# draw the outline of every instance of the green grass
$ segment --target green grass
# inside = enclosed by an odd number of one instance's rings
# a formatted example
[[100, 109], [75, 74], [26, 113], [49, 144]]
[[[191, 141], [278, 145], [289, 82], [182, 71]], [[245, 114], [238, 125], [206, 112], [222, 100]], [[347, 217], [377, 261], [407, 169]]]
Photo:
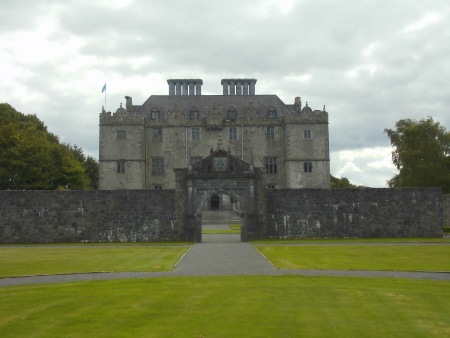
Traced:
[[274, 276], [236, 277], [189, 277], [83, 282], [49, 285], [16, 286], [0, 288], [0, 332], [3, 337], [268, 337], [449, 337], [450, 331], [450, 283], [442, 281], [359, 278]]
[[306, 244], [317, 243], [321, 244], [330, 243], [392, 243], [450, 243], [450, 238], [310, 238], [306, 239], [270, 239], [256, 240], [251, 243], [258, 244], [278, 244], [282, 245], [287, 244]]
[[368, 245], [313, 245], [269, 245], [257, 244], [256, 248], [262, 253], [279, 269], [321, 269], [344, 270], [383, 270], [406, 271], [450, 271], [450, 245], [428, 245], [424, 244], [410, 245], [393, 245], [386, 244], [378, 245], [374, 244]]
[[240, 224], [230, 224], [229, 227], [231, 229], [215, 230], [202, 230], [202, 234], [239, 234], [241, 233], [240, 228]]
[[121, 272], [131, 271], [135, 272], [150, 271], [160, 271], [171, 270], [184, 253], [188, 250], [189, 246], [185, 245], [153, 246], [140, 245], [128, 246], [70, 246], [66, 245], [60, 246], [48, 245], [50, 246], [24, 246], [0, 247], [0, 277], [30, 275], [99, 272]]

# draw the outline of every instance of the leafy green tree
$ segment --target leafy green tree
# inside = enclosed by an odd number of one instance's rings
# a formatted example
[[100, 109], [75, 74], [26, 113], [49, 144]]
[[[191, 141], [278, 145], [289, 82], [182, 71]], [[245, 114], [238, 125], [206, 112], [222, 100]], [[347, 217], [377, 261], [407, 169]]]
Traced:
[[98, 187], [98, 174], [95, 182], [94, 171], [99, 168], [97, 163], [93, 158], [86, 159], [80, 148], [74, 147], [60, 143], [58, 137], [48, 131], [45, 125], [34, 115], [25, 115], [18, 112], [8, 104], [0, 104], [0, 189], [90, 189]]
[[388, 136], [394, 149], [392, 152], [392, 161], [400, 172], [388, 181], [389, 187], [441, 187], [444, 193], [450, 193], [450, 134], [438, 121], [437, 123], [431, 117], [418, 121], [408, 119], [404, 119], [397, 121], [395, 129], [385, 129], [385, 132]]
[[330, 176], [330, 184], [332, 189], [341, 188], [357, 188], [358, 186], [352, 184], [348, 179], [344, 177], [340, 178], [337, 178], [331, 175]]

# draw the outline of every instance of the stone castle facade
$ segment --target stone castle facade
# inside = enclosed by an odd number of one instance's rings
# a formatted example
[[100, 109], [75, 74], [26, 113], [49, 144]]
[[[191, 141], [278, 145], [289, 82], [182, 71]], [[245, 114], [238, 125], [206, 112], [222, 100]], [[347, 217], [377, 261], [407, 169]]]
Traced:
[[100, 115], [99, 189], [105, 190], [126, 189], [175, 189], [175, 175], [173, 169], [184, 168], [209, 155], [219, 142], [232, 155], [262, 170], [265, 174], [263, 180], [266, 188], [330, 188], [330, 170], [328, 116], [326, 110], [312, 110], [307, 103], [303, 107], [300, 98], [296, 97], [293, 104], [284, 104], [277, 95], [255, 95], [256, 79], [222, 79], [223, 95], [201, 95], [203, 81], [199, 79], [169, 79], [169, 95], [152, 95], [141, 105], [134, 105], [131, 97], [126, 96], [126, 108], [121, 107], [114, 113], [102, 111]]

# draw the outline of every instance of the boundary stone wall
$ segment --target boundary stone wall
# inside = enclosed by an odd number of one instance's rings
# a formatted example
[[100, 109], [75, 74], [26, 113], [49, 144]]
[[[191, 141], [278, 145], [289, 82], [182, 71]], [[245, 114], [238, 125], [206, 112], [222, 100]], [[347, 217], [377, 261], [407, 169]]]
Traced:
[[363, 238], [376, 237], [442, 237], [444, 220], [443, 197], [440, 188], [417, 188], [375, 189], [304, 189], [292, 190], [288, 189], [270, 190], [267, 195], [267, 224], [266, 233], [267, 237], [272, 238], [355, 237]]
[[139, 242], [179, 240], [179, 230], [176, 223], [175, 204], [175, 190], [90, 190], [88, 191], [0, 191], [0, 244], [13, 243], [111, 242]]
[[[176, 195], [175, 190], [100, 190], [98, 191], [0, 191], [0, 244], [29, 243], [100, 242], [134, 242], [186, 240], [186, 225], [182, 217], [185, 198], [181, 195]], [[450, 195], [443, 196], [439, 188], [369, 189], [265, 189], [257, 194], [257, 206], [261, 228], [258, 238], [364, 237], [443, 237], [444, 205], [447, 211], [447, 225], [450, 211]]]
[[444, 196], [443, 194], [444, 204], [444, 208], [445, 218], [444, 225], [450, 227], [450, 194], [445, 194]]

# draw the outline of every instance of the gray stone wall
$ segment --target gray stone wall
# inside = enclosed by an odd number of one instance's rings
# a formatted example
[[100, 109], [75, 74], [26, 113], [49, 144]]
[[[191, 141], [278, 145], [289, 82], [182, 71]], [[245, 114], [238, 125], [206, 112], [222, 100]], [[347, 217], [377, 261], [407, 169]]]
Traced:
[[443, 195], [444, 210], [445, 216], [445, 220], [444, 222], [445, 226], [450, 226], [450, 194], [445, 194], [447, 195]]
[[266, 236], [270, 238], [302, 238], [325, 237], [358, 237], [362, 238], [377, 237], [442, 237], [444, 217], [443, 202], [441, 190], [433, 188], [407, 188], [403, 189], [309, 189], [295, 190], [285, 189], [268, 191], [267, 196], [266, 216], [267, 220]]
[[175, 190], [158, 191], [150, 190], [116, 190], [114, 191], [0, 191], [0, 243], [42, 243], [65, 242], [135, 242], [179, 240], [179, 231], [175, 211]]
[[[186, 219], [188, 192], [171, 190], [106, 190], [102, 191], [0, 191], [0, 244], [19, 243], [107, 242], [134, 242], [178, 240], [195, 240], [195, 219]], [[444, 205], [446, 209], [447, 224], [450, 210], [450, 195], [442, 195], [440, 189], [430, 188], [382, 189], [266, 189], [258, 183], [255, 187], [255, 206], [257, 211], [247, 221], [249, 226], [246, 240], [261, 238], [359, 237], [443, 237]]]

